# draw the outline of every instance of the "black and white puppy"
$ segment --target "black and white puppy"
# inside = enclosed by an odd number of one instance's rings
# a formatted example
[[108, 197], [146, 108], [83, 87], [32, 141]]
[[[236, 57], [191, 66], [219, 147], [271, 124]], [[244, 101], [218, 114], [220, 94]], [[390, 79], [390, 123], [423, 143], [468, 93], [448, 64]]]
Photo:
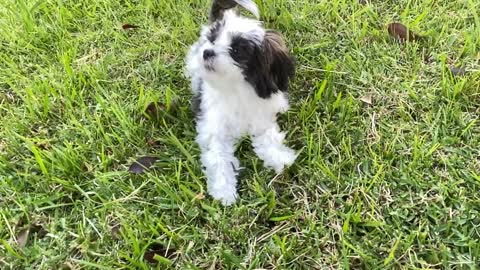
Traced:
[[239, 161], [234, 155], [236, 141], [245, 135], [251, 135], [254, 150], [266, 167], [273, 168], [277, 173], [281, 173], [285, 166], [291, 165], [296, 158], [296, 152], [284, 145], [285, 133], [281, 131], [276, 122], [277, 114], [287, 111], [289, 106], [286, 93], [290, 79], [294, 77], [294, 64], [282, 36], [278, 32], [264, 29], [260, 21], [243, 17], [237, 14], [234, 9], [238, 3], [248, 9], [258, 17], [258, 8], [252, 0], [214, 0], [210, 14], [210, 25], [203, 27], [199, 40], [192, 46], [186, 60], [188, 74], [191, 79], [194, 97], [193, 104], [196, 115], [197, 142], [201, 149], [201, 161], [206, 173], [208, 193], [214, 198], [219, 200], [225, 205], [232, 205], [237, 197], [237, 172], [239, 168]]

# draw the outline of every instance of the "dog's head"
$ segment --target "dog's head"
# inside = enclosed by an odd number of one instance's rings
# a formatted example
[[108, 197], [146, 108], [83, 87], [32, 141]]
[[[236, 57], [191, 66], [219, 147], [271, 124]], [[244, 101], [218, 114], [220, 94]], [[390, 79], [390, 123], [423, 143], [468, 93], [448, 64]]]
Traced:
[[259, 21], [238, 16], [233, 10], [227, 10], [222, 18], [203, 29], [198, 46], [195, 50], [195, 56], [198, 62], [198, 67], [204, 75], [207, 80], [226, 80], [233, 84], [243, 81], [250, 83], [261, 98], [268, 98], [274, 92], [287, 90], [289, 81], [294, 75], [294, 64], [281, 34], [270, 30], [265, 30]]

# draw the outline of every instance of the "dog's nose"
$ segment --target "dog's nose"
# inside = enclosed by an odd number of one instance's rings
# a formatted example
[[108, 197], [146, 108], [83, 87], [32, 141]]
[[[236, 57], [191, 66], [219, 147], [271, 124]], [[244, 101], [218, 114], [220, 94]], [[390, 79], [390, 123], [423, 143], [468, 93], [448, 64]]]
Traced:
[[205, 51], [204, 49], [203, 56], [204, 60], [210, 59], [211, 58], [215, 56], [216, 55], [214, 51], [210, 49], [206, 49]]

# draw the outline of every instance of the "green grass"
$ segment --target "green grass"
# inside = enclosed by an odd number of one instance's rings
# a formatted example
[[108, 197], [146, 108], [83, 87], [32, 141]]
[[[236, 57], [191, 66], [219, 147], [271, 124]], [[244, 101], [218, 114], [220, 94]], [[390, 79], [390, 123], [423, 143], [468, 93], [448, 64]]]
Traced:
[[[240, 182], [240, 200], [232, 208], [225, 208], [205, 195], [205, 178], [201, 172], [190, 105], [189, 83], [183, 75], [183, 60], [188, 47], [197, 37], [199, 25], [207, 20], [208, 1], [116, 0], [95, 1], [91, 0], [0, 0], [0, 269], [164, 269], [171, 267], [190, 269], [475, 269], [480, 263], [480, 2], [472, 0], [452, 1], [374, 1], [364, 6], [355, 0], [273, 0], [261, 1], [262, 18], [268, 26], [282, 31], [298, 61], [297, 76], [291, 88], [292, 110], [279, 121], [289, 131], [288, 144], [301, 152], [296, 164], [279, 177], [264, 169], [247, 143], [240, 145], [238, 154], [245, 169]], [[389, 38], [385, 26], [392, 21], [402, 22], [426, 38], [422, 42], [402, 45]], [[145, 175], [131, 175], [126, 171], [133, 160], [146, 154], [160, 157], [157, 169]], [[154, 100], [177, 109], [156, 120], [144, 121], [143, 111]], [[465, 66], [468, 72], [464, 77], [452, 78], [449, 65]], [[364, 104], [360, 98], [372, 95], [373, 105]], [[138, 25], [138, 29], [122, 30], [123, 23]], [[159, 263], [154, 265], [143, 257], [156, 257]]]

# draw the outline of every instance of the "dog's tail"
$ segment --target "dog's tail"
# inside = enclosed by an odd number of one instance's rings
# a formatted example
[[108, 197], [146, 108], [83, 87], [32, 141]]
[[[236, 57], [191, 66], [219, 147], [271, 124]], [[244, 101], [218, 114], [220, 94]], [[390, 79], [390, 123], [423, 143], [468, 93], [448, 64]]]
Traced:
[[212, 9], [211, 7], [210, 16], [210, 22], [213, 22], [223, 18], [223, 15], [226, 10], [231, 9], [239, 5], [243, 7], [249, 11], [252, 12], [255, 17], [258, 18], [260, 17], [258, 6], [256, 4], [253, 0], [213, 0]]

